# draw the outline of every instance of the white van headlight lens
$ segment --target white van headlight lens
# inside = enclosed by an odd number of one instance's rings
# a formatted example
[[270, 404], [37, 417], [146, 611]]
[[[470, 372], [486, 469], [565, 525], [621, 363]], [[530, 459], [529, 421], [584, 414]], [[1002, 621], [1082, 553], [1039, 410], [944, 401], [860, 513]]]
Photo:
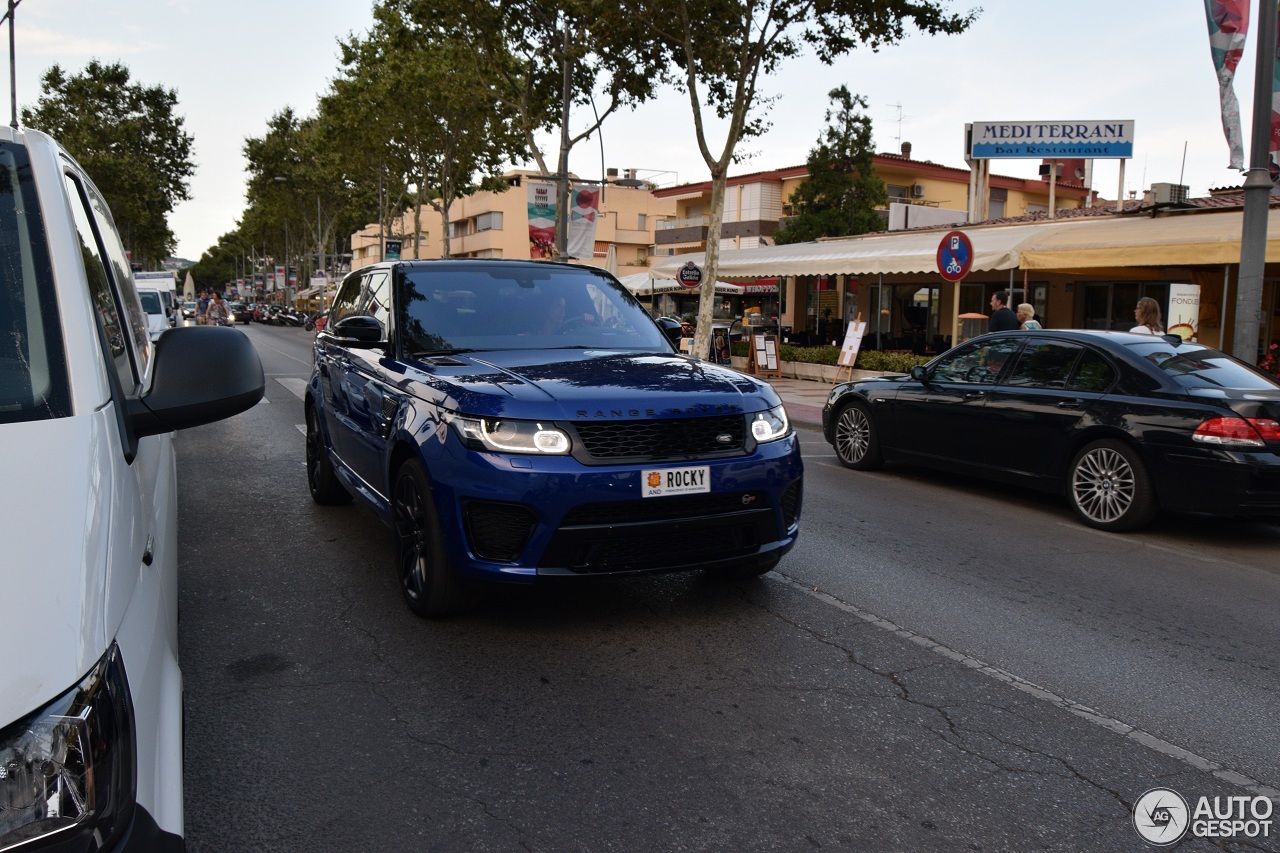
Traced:
[[71, 845], [80, 834], [87, 850], [89, 837], [96, 834], [103, 849], [110, 848], [128, 826], [136, 796], [135, 742], [132, 706], [119, 650], [114, 646], [80, 684], [32, 714], [0, 730], [0, 852], [42, 837], [60, 835], [59, 842]]
[[499, 452], [535, 454], [564, 455], [570, 452], [570, 441], [568, 435], [551, 424], [533, 421], [485, 418], [475, 418], [458, 415], [452, 419], [452, 424], [466, 443], [473, 448]]
[[757, 413], [753, 417], [750, 424], [752, 435], [758, 443], [765, 443], [780, 439], [789, 433], [789, 423], [784, 407], [780, 405], [766, 411]]

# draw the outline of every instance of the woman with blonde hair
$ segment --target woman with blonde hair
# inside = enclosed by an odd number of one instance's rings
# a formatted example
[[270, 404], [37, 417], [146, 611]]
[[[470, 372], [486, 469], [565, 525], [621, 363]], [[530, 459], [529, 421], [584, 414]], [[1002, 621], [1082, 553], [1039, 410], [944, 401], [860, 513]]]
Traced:
[[1158, 302], [1150, 297], [1142, 297], [1137, 303], [1134, 313], [1138, 324], [1129, 331], [1133, 333], [1157, 335], [1164, 335], [1164, 330], [1161, 310]]
[[1020, 324], [1020, 329], [1025, 330], [1038, 330], [1043, 329], [1041, 325], [1035, 318], [1035, 309], [1030, 303], [1022, 303], [1017, 306], [1016, 312], [1016, 316]]

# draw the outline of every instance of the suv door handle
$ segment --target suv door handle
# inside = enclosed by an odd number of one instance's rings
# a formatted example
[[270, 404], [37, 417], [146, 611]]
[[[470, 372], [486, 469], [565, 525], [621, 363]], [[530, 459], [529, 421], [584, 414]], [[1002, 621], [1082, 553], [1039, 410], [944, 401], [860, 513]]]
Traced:
[[987, 393], [983, 391], [973, 391], [964, 393], [961, 399], [966, 402], [976, 400], [984, 399]]

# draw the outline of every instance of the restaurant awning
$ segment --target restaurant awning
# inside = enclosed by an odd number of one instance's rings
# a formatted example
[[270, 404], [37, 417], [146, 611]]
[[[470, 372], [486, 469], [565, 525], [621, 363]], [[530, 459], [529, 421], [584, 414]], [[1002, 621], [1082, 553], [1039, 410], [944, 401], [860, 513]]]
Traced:
[[[1239, 210], [1181, 213], [1157, 217], [1129, 217], [1079, 221], [1045, 232], [1021, 247], [1021, 266], [1025, 269], [1081, 270], [1103, 267], [1181, 266], [1235, 264], [1240, 262], [1243, 212]], [[1273, 212], [1268, 218], [1267, 262], [1280, 262], [1280, 217]]]
[[[1016, 268], [1064, 271], [1231, 264], [1239, 263], [1243, 213], [1238, 209], [1165, 213], [1159, 216], [1099, 216], [1003, 225], [958, 226], [969, 238], [974, 250], [973, 272]], [[778, 276], [936, 273], [938, 247], [949, 228], [927, 230], [887, 233], [721, 252], [717, 273], [723, 279], [742, 280]], [[656, 278], [671, 278], [685, 262], [705, 265], [705, 252], [659, 258], [652, 261], [649, 274]], [[1280, 214], [1268, 218], [1267, 262], [1280, 262]]]
[[[740, 250], [724, 250], [719, 254], [718, 276], [739, 279], [774, 276], [936, 272], [938, 245], [949, 229], [877, 234]], [[1012, 269], [1018, 266], [1019, 250], [1025, 242], [1062, 223], [1029, 223], [1016, 225], [963, 227], [973, 246], [975, 256], [971, 269], [975, 271]], [[692, 261], [700, 266], [705, 263], [705, 252], [660, 258], [650, 268], [653, 277], [671, 278], [684, 262]]]
[[[635, 296], [647, 296], [651, 294], [678, 293], [694, 294], [697, 290], [687, 288], [670, 278], [653, 280], [648, 273], [636, 273], [619, 279]], [[744, 286], [718, 281], [715, 286], [715, 293], [723, 295], [738, 295], [744, 292]]]

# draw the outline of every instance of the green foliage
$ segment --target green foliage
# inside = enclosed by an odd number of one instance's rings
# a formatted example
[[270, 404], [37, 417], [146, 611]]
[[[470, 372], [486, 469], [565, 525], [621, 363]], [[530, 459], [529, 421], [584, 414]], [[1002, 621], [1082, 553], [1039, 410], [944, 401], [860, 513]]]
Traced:
[[166, 219], [178, 202], [189, 199], [189, 181], [196, 167], [192, 159], [192, 137], [184, 131], [184, 119], [176, 114], [177, 96], [174, 90], [132, 82], [128, 68], [119, 63], [103, 64], [94, 59], [81, 74], [69, 75], [58, 65], [52, 66], [42, 77], [42, 93], [35, 106], [22, 108], [22, 120], [26, 126], [46, 132], [58, 140], [89, 173], [111, 210], [120, 233], [135, 262], [154, 267], [173, 252], [176, 242]]
[[[855, 369], [874, 371], [906, 373], [914, 366], [927, 364], [930, 358], [909, 353], [902, 353], [871, 350], [861, 350], [855, 362]], [[804, 347], [781, 344], [779, 348], [779, 359], [784, 362], [797, 362], [824, 365], [837, 365], [841, 348], [832, 346]], [[731, 351], [734, 356], [749, 357], [749, 341], [731, 343]]]
[[833, 105], [826, 113], [827, 129], [807, 158], [808, 176], [797, 188], [790, 200], [796, 213], [775, 234], [776, 243], [781, 244], [811, 241], [819, 237], [833, 237], [861, 234], [882, 229], [882, 220], [875, 209], [887, 203], [887, 193], [884, 183], [873, 171], [872, 121], [861, 111], [868, 108], [864, 97], [851, 95], [844, 85], [828, 93]]

